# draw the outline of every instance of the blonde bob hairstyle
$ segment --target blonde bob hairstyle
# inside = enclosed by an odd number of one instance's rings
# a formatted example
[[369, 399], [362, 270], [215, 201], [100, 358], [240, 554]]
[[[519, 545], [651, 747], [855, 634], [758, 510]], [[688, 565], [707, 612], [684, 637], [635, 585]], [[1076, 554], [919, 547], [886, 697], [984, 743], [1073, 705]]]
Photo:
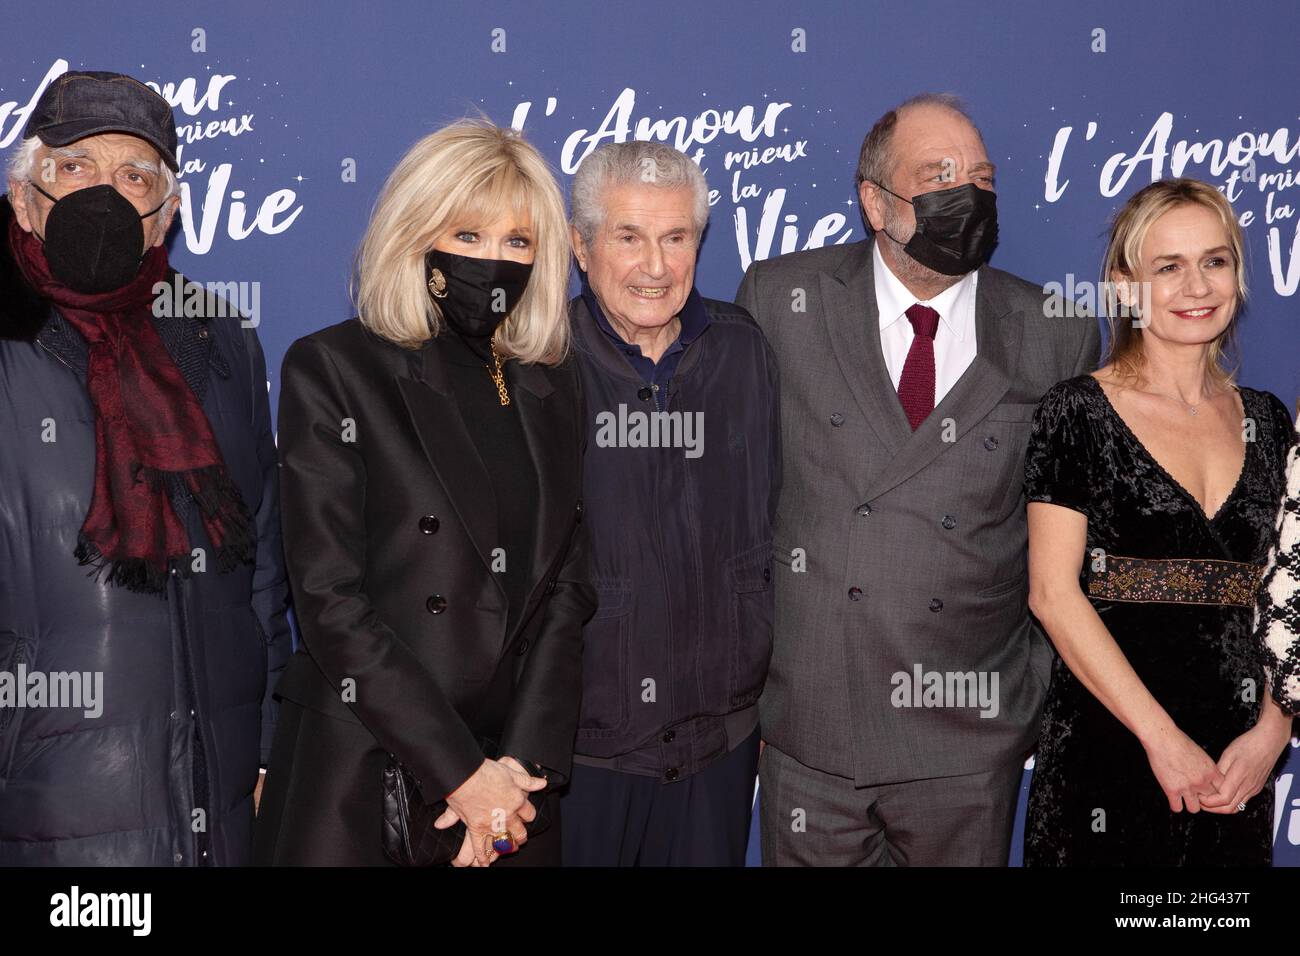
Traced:
[[564, 202], [559, 188], [543, 157], [513, 129], [498, 127], [486, 120], [460, 120], [422, 138], [404, 155], [387, 180], [377, 200], [358, 253], [351, 290], [360, 322], [375, 334], [406, 348], [417, 349], [443, 329], [443, 314], [426, 287], [425, 258], [437, 238], [451, 229], [477, 231], [512, 211], [520, 221], [530, 224], [535, 257], [529, 281], [521, 300], [496, 333], [497, 351], [526, 363], [557, 364], [568, 349], [567, 294], [570, 254]]
[[[1228, 367], [1229, 356], [1235, 356], [1236, 326], [1247, 296], [1242, 230], [1227, 199], [1213, 186], [1189, 177], [1155, 181], [1133, 195], [1115, 217], [1103, 262], [1101, 288], [1105, 290], [1105, 312], [1110, 334], [1104, 365], [1112, 364], [1120, 378], [1140, 381], [1143, 377], [1143, 332], [1131, 320], [1134, 313], [1128, 305], [1120, 300], [1119, 288], [1140, 282], [1142, 246], [1151, 227], [1161, 216], [1173, 209], [1189, 205], [1201, 206], [1214, 212], [1222, 222], [1232, 256], [1235, 274], [1236, 308], [1226, 328], [1210, 346], [1208, 372], [1212, 381], [1220, 385], [1232, 385], [1237, 366]], [[1131, 303], [1135, 297], [1131, 288], [1126, 296]]]

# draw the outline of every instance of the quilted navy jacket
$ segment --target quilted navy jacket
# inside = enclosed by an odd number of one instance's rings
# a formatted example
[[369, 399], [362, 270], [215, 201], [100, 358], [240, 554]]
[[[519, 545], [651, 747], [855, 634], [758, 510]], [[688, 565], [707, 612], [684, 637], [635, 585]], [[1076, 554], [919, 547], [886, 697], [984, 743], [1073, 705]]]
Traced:
[[[234, 865], [248, 862], [257, 769], [269, 750], [271, 706], [266, 690], [290, 652], [290, 639], [284, 614], [287, 589], [280, 547], [276, 457], [262, 355], [255, 333], [234, 317], [179, 317], [154, 320], [167, 348], [201, 401], [231, 474], [257, 521], [257, 562], [222, 574], [212, 561], [206, 572], [171, 578], [164, 596], [134, 593], [98, 582], [72, 556], [89, 505], [95, 462], [94, 412], [85, 387], [86, 348], [82, 338], [27, 286], [14, 266], [6, 238], [11, 207], [3, 200], [0, 204], [0, 674], [102, 673], [102, 709], [0, 706], [0, 865]], [[212, 554], [201, 523], [184, 500], [175, 502], [194, 543]]]

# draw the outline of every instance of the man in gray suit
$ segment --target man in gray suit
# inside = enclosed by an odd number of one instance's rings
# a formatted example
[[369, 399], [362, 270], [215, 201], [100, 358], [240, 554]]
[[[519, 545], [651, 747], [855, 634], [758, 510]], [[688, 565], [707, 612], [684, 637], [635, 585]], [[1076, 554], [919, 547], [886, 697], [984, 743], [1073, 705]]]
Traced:
[[760, 708], [765, 748], [760, 762], [762, 854], [767, 865], [1006, 865], [1022, 764], [1036, 739], [1053, 650], [1028, 614], [1023, 459], [1035, 405], [1052, 384], [1096, 368], [1100, 336], [1093, 318], [1060, 318], [1067, 309], [1036, 285], [983, 264], [997, 239], [993, 172], [980, 134], [955, 97], [926, 93], [886, 113], [864, 139], [857, 175], [859, 196], [874, 237], [752, 264], [736, 300], [756, 318], [777, 354], [782, 385], [783, 486], [774, 531], [777, 615], [774, 654]]

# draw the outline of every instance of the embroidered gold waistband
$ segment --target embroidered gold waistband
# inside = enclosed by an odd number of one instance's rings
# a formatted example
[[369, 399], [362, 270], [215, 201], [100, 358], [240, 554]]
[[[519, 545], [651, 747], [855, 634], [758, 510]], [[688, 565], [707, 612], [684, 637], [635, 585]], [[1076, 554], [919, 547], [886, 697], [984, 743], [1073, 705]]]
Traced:
[[1255, 604], [1257, 590], [1265, 570], [1263, 565], [1212, 559], [1141, 559], [1106, 554], [1103, 571], [1095, 570], [1091, 554], [1084, 559], [1088, 574], [1088, 596], [1106, 601], [1150, 602], [1251, 607]]

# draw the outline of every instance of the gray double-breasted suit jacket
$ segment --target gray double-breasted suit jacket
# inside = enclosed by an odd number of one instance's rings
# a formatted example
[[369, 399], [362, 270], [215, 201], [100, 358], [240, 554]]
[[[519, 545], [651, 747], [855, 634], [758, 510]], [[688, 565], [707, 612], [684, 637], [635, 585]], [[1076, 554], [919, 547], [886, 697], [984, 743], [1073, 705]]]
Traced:
[[1027, 538], [1023, 481], [1024, 454], [1036, 403], [1054, 383], [1096, 368], [1100, 338], [1095, 318], [1061, 315], [1073, 307], [1030, 283], [987, 265], [979, 270], [976, 309], [977, 357], [925, 421], [912, 432], [883, 359], [874, 290], [870, 239], [755, 262], [747, 272], [736, 299], [761, 325], [779, 361], [784, 478], [774, 530], [776, 617], [774, 654], [760, 709], [764, 739], [801, 763], [865, 786], [988, 771], [1026, 752], [1036, 739], [1053, 650], [1027, 609]]

